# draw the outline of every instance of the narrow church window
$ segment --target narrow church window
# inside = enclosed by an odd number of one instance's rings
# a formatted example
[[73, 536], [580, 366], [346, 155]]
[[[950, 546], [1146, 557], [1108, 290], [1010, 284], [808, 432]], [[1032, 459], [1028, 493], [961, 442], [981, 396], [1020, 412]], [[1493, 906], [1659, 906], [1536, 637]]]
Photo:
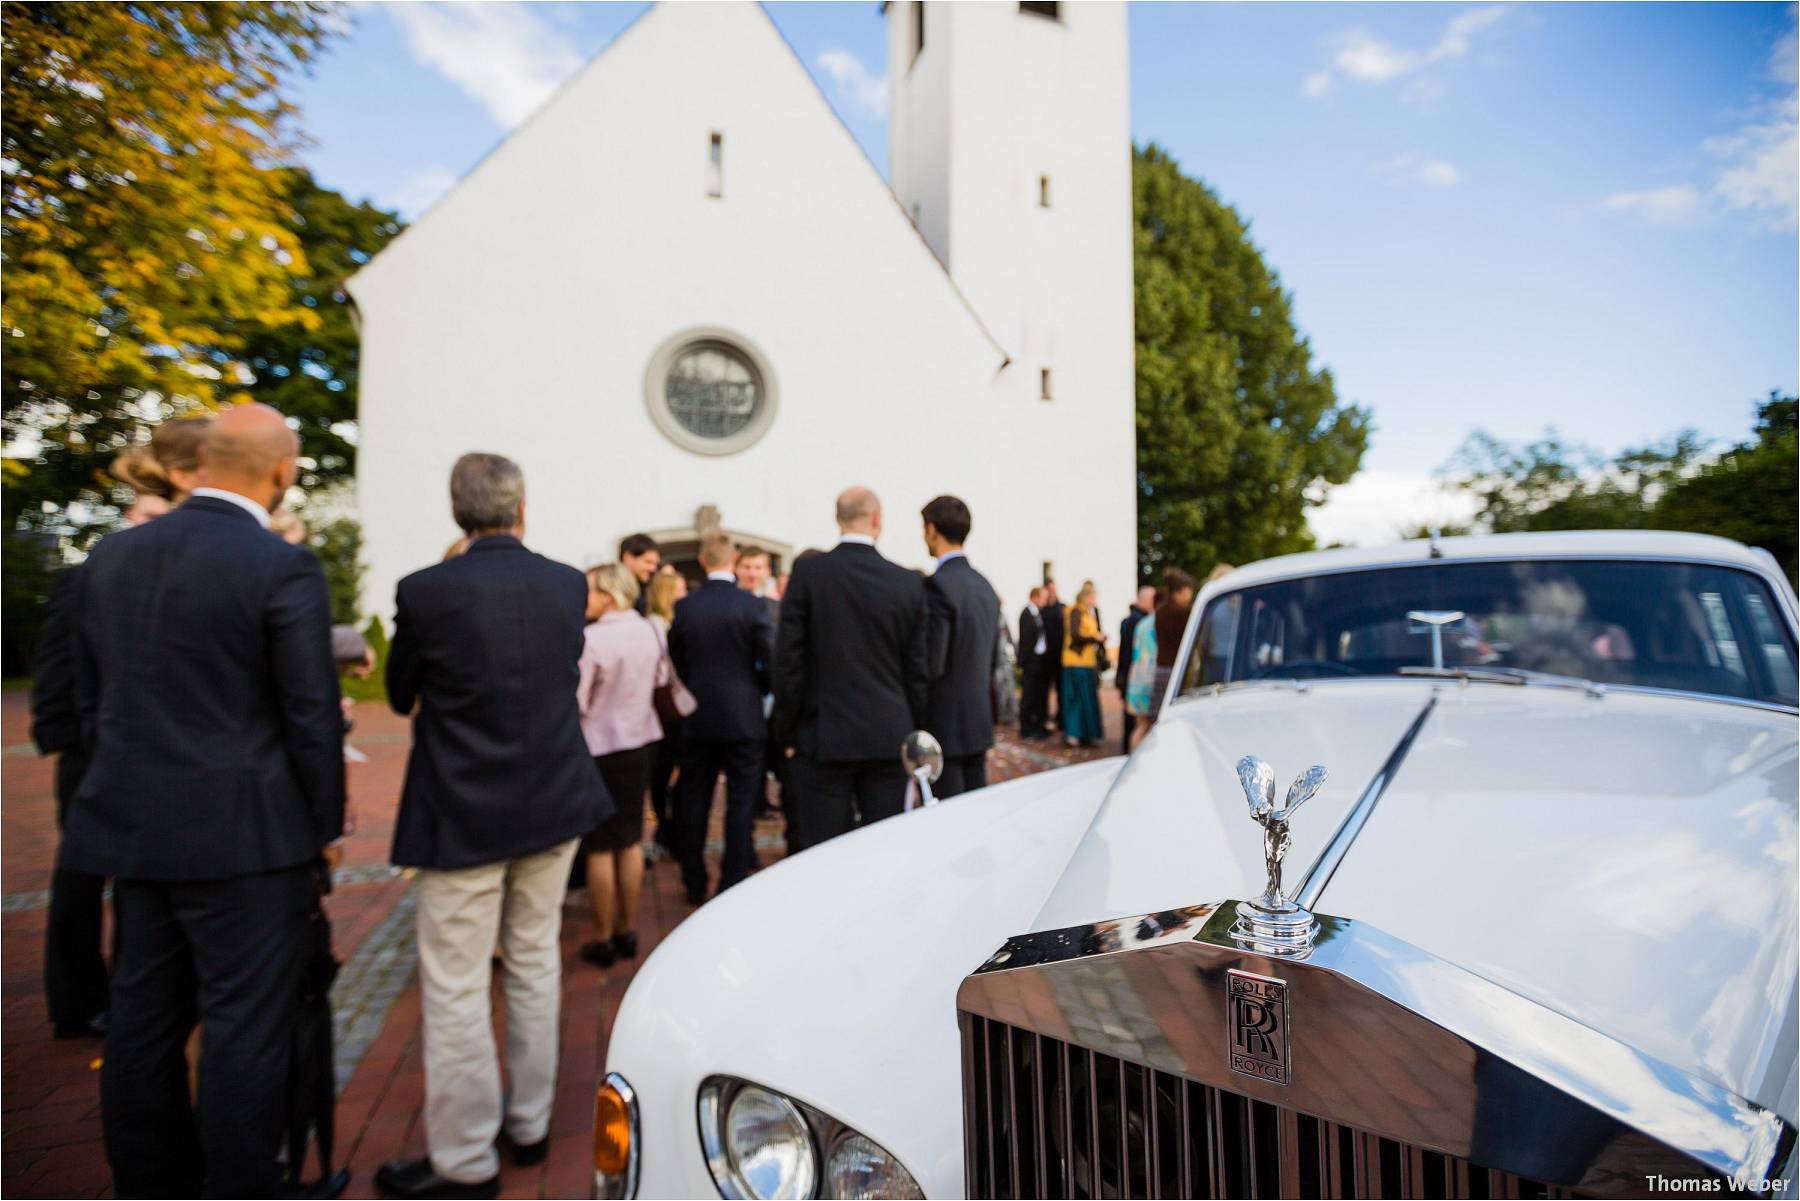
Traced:
[[1030, 2], [1030, 0], [1021, 0], [1019, 7], [1020, 12], [1028, 13], [1053, 20], [1060, 20], [1059, 4], [1053, 0], [1046, 2]]
[[1045, 584], [1050, 583], [1054, 578], [1054, 566], [1053, 561], [1046, 560], [1042, 562], [1041, 582]]
[[1052, 373], [1050, 368], [1045, 367], [1040, 369], [1040, 398], [1046, 401], [1053, 400], [1052, 383]]
[[723, 193], [722, 164], [722, 134], [713, 132], [710, 136], [707, 170], [707, 196], [713, 198], [721, 198]]
[[1050, 189], [1050, 177], [1046, 175], [1039, 175], [1039, 198], [1040, 208], [1051, 208]]
[[925, 5], [923, 0], [917, 0], [911, 5], [913, 16], [913, 46], [912, 57], [915, 62], [924, 47], [925, 41]]

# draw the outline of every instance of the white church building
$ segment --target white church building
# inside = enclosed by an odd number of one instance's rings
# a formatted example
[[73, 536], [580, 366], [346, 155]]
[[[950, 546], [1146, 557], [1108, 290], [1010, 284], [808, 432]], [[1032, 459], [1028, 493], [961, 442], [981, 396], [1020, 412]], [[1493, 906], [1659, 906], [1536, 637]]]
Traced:
[[938, 493], [960, 495], [974, 512], [969, 554], [1015, 614], [1029, 586], [1053, 572], [1068, 599], [1081, 578], [1097, 581], [1104, 618], [1123, 616], [1135, 578], [1134, 352], [1127, 18], [1123, 3], [889, 3], [889, 181], [883, 180], [758, 4], [662, 3], [639, 19], [350, 282], [362, 337], [358, 502], [365, 535], [365, 611], [390, 619], [396, 580], [437, 560], [457, 535], [448, 507], [447, 475], [458, 454], [478, 449], [512, 456], [527, 474], [527, 545], [578, 567], [613, 559], [621, 536], [648, 531], [680, 563], [711, 524], [772, 550], [779, 570], [802, 548], [834, 545], [833, 498], [852, 483], [872, 486], [884, 501], [883, 553], [901, 564], [930, 570], [917, 511]]

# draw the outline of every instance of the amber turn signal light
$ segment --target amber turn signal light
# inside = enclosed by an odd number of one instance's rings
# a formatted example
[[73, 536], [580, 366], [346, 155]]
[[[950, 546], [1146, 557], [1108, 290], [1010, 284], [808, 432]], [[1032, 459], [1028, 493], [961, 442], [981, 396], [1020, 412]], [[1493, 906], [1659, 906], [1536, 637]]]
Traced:
[[594, 1169], [596, 1173], [623, 1178], [630, 1164], [632, 1145], [632, 1123], [627, 1100], [610, 1079], [596, 1091], [594, 1134]]

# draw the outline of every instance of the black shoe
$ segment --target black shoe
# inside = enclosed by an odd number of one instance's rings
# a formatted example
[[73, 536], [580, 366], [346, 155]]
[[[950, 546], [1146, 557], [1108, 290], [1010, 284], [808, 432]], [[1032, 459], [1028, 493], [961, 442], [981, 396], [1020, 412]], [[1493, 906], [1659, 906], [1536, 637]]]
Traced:
[[497, 1198], [499, 1190], [499, 1176], [477, 1183], [454, 1182], [437, 1175], [428, 1158], [394, 1161], [382, 1166], [375, 1175], [375, 1183], [378, 1190], [387, 1197], [407, 1199], [411, 1198], [480, 1199]]
[[82, 1022], [54, 1022], [54, 1037], [59, 1040], [69, 1040], [81, 1038], [105, 1038], [110, 1022], [110, 1015], [108, 1011], [102, 1011]]
[[322, 1201], [333, 1201], [342, 1195], [349, 1185], [351, 1177], [347, 1169], [339, 1169], [328, 1176], [309, 1184], [302, 1184], [288, 1187], [277, 1195], [283, 1198], [300, 1199], [322, 1199]]
[[548, 1135], [535, 1143], [526, 1145], [517, 1143], [509, 1137], [505, 1139], [511, 1150], [511, 1156], [515, 1165], [522, 1168], [535, 1166], [544, 1163], [548, 1154]]
[[615, 960], [613, 946], [607, 942], [587, 942], [580, 948], [579, 955], [582, 960], [597, 967], [604, 968], [612, 966]]
[[696, 888], [691, 885], [686, 888], [685, 892], [687, 904], [692, 907], [698, 907], [704, 904], [706, 900], [706, 889], [704, 884]]
[[632, 959], [636, 957], [638, 950], [638, 938], [634, 931], [616, 934], [612, 940], [612, 950], [616, 957], [623, 959]]

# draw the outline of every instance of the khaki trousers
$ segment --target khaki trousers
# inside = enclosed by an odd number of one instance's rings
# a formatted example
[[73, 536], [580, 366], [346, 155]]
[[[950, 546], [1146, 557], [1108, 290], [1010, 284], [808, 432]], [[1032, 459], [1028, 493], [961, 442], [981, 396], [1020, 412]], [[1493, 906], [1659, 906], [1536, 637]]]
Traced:
[[[432, 1164], [439, 1176], [462, 1183], [482, 1182], [498, 1176], [499, 1160], [495, 1145], [504, 1118], [507, 1135], [518, 1145], [534, 1144], [547, 1136], [554, 1092], [558, 1048], [561, 908], [577, 839], [513, 860], [455, 870], [421, 870], [418, 875], [417, 937], [424, 1017], [426, 1082], [425, 1126]], [[490, 1009], [491, 961], [498, 938], [503, 964], [510, 1094], [503, 1102]]]

